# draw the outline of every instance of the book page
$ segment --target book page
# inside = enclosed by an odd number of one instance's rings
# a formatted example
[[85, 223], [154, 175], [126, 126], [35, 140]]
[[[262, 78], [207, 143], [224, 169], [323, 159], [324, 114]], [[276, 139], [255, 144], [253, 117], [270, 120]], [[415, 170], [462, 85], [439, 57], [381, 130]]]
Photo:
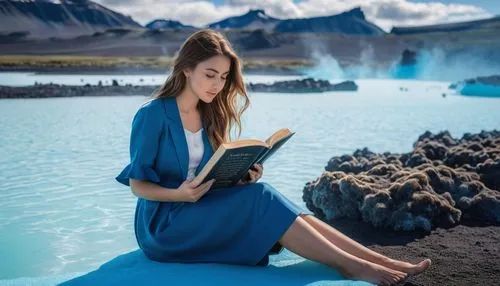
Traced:
[[284, 129], [281, 129], [272, 134], [265, 142], [271, 146], [271, 147], [277, 142], [288, 136], [293, 132], [287, 128], [282, 128]]
[[234, 149], [244, 147], [253, 146], [257, 146], [270, 147], [270, 145], [266, 142], [261, 141], [256, 139], [239, 139], [241, 140], [237, 140], [227, 143], [223, 143], [224, 148], [227, 149]]
[[[268, 159], [288, 141], [295, 133], [291, 132], [293, 133], [288, 133], [283, 137], [280, 138], [276, 141], [274, 143], [271, 148], [266, 152], [262, 154], [261, 155], [257, 160], [256, 163], [261, 164], [262, 164]], [[281, 133], [284, 134], [284, 133], [285, 132]]]

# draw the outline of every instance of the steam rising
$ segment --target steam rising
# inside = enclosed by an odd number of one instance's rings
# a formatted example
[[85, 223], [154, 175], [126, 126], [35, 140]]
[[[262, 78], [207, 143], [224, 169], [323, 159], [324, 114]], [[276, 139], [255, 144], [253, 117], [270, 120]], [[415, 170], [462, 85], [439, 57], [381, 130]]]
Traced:
[[337, 59], [331, 55], [323, 52], [321, 49], [314, 49], [312, 53], [312, 60], [317, 63], [313, 68], [304, 70], [307, 76], [325, 80], [338, 79], [343, 79], [347, 80], [371, 78], [399, 78], [442, 81], [457, 81], [469, 78], [474, 78], [478, 76], [486, 76], [496, 74], [500, 74], [500, 63], [493, 61], [486, 55], [478, 51], [465, 51], [451, 54], [447, 54], [444, 50], [439, 48], [427, 49], [422, 49], [417, 52], [417, 64], [410, 66], [400, 66], [401, 56], [397, 55], [393, 62], [385, 67], [380, 67], [375, 58], [375, 52], [371, 45], [367, 45], [359, 54], [361, 65], [351, 65], [342, 67]]

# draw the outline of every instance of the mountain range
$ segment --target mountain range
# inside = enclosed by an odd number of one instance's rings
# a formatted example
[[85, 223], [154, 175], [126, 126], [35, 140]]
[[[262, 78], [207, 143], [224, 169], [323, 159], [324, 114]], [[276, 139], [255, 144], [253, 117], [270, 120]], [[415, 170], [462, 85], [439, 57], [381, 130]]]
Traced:
[[[102, 5], [88, 0], [0, 0], [0, 37], [10, 36], [11, 39], [35, 38], [67, 38], [104, 32], [109, 29], [166, 30], [173, 29], [190, 31], [205, 27], [224, 30], [241, 30], [250, 31], [261, 30], [271, 33], [330, 33], [365, 36], [379, 36], [387, 34], [381, 28], [367, 20], [364, 13], [359, 7], [336, 15], [296, 19], [280, 19], [267, 15], [265, 11], [261, 9], [251, 10], [243, 15], [230, 17], [202, 27], [196, 27], [188, 25], [169, 19], [156, 19], [143, 26], [136, 22], [131, 17], [109, 9]], [[406, 35], [439, 32], [463, 31], [479, 29], [500, 29], [500, 15], [494, 18], [465, 22], [415, 27], [394, 27], [389, 34]]]
[[255, 10], [251, 10], [247, 13], [243, 15], [239, 16], [230, 17], [220, 21], [207, 25], [209, 28], [216, 29], [241, 29], [252, 30], [256, 29], [273, 30], [275, 27], [281, 20], [267, 15], [264, 10], [259, 9]]
[[196, 29], [196, 27], [182, 24], [181, 22], [173, 20], [162, 19], [158, 19], [152, 21], [145, 25], [146, 28], [155, 30], [156, 29]]
[[[309, 60], [316, 54], [321, 53], [330, 55], [339, 61], [341, 65], [357, 64], [368, 59], [378, 63], [390, 63], [401, 57], [402, 52], [407, 49], [415, 51], [424, 50], [431, 51], [436, 50], [451, 58], [457, 58], [461, 56], [482, 58], [500, 63], [500, 17], [466, 22], [418, 27], [396, 27], [388, 34], [374, 24], [369, 22], [360, 8], [356, 8], [337, 15], [298, 19], [280, 19], [267, 15], [264, 10], [251, 10], [243, 15], [232, 17], [206, 25], [210, 28], [221, 30], [243, 58], [256, 60], [266, 65], [271, 60], [296, 61]], [[195, 30], [204, 27], [193, 27], [176, 21], [165, 19], [157, 19], [143, 26], [136, 22], [131, 18], [88, 0], [61, 0], [57, 1], [39, 0], [0, 0], [0, 55], [54, 55], [114, 57], [144, 57], [173, 56], [188, 36]]]
[[[28, 38], [48, 38], [52, 37], [65, 38], [100, 32], [110, 29], [187, 29], [191, 30], [205, 27], [194, 27], [169, 19], [156, 19], [143, 26], [136, 22], [130, 17], [114, 11], [92, 1], [86, 0], [0, 0], [0, 35], [9, 35], [24, 36]], [[374, 24], [366, 20], [364, 13], [359, 7], [349, 11], [336, 15], [329, 16], [297, 19], [278, 19], [270, 16], [263, 10], [251, 10], [246, 14], [225, 19], [205, 26], [209, 28], [226, 30], [230, 29], [253, 30], [260, 29], [270, 32], [302, 33], [306, 32], [319, 33], [337, 33], [355, 35], [382, 35], [386, 33]]]
[[267, 31], [280, 32], [299, 33], [337, 33], [353, 35], [382, 35], [386, 33], [383, 30], [374, 24], [366, 20], [365, 16], [361, 8], [355, 8], [351, 10], [337, 15], [321, 17], [317, 17], [297, 19], [284, 19], [282, 20], [268, 16], [264, 10], [251, 10], [245, 15], [227, 18], [219, 22], [213, 23], [208, 25], [209, 28], [220, 29], [244, 29], [248, 30], [263, 29]]
[[84, 34], [90, 34], [112, 28], [142, 28], [142, 26], [129, 17], [123, 15], [94, 2], [85, 0], [59, 0], [55, 1], [41, 0], [0, 0], [0, 34], [8, 34], [25, 35], [29, 37], [38, 38], [61, 37], [61, 38], [78, 36]]

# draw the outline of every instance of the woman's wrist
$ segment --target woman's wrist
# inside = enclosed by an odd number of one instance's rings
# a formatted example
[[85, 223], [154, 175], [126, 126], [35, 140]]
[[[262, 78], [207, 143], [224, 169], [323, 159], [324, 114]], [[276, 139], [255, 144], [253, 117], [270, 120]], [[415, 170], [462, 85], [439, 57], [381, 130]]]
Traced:
[[165, 188], [165, 194], [168, 194], [168, 197], [169, 201], [178, 202], [182, 202], [183, 200], [181, 196], [181, 192], [179, 192], [179, 188]]

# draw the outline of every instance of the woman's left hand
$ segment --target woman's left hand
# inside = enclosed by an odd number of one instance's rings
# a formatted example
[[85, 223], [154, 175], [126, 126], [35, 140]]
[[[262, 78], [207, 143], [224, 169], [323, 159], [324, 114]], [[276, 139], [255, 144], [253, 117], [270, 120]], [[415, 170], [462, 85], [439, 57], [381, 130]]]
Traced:
[[248, 174], [249, 180], [244, 181], [242, 180], [239, 181], [238, 184], [243, 184], [254, 183], [258, 181], [262, 176], [263, 172], [263, 165], [261, 164], [254, 164], [252, 169], [250, 169]]

